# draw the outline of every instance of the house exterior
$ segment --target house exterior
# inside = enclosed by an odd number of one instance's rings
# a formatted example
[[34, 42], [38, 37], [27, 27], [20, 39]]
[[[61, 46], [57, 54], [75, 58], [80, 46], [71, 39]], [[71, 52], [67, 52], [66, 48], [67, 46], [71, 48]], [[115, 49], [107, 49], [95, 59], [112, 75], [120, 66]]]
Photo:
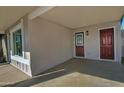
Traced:
[[[5, 30], [5, 32], [7, 35], [8, 54], [11, 55], [7, 58], [11, 61], [11, 64], [30, 76], [33, 76], [38, 74], [46, 70], [64, 62], [72, 58], [81, 58], [97, 60], [109, 61], [119, 63], [121, 63], [122, 57], [124, 57], [124, 46], [123, 42], [124, 38], [124, 34], [121, 30], [121, 27], [120, 20], [123, 14], [124, 7], [89, 7], [50, 7], [44, 6], [46, 7], [39, 7], [33, 11], [19, 19], [17, 22]], [[111, 16], [113, 15], [114, 17]], [[84, 20], [83, 22], [81, 21]]]

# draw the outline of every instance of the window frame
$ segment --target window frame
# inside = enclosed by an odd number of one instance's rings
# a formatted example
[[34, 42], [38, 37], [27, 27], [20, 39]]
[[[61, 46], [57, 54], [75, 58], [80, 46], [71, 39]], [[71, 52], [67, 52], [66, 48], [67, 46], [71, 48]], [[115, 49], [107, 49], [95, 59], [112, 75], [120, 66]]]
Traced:
[[[11, 42], [11, 49], [10, 53], [12, 57], [17, 57], [24, 58], [24, 39], [23, 26], [23, 20], [22, 20], [10, 30], [11, 38], [10, 36]], [[19, 30], [20, 30], [21, 30], [21, 34], [22, 38], [21, 37], [22, 41], [22, 55], [20, 56], [15, 54], [14, 51], [14, 46], [13, 33]]]
[[[12, 36], [13, 40], [13, 55], [19, 56], [23, 56], [22, 43], [22, 29], [19, 29], [13, 32], [13, 38]], [[17, 41], [16, 40], [17, 36], [16, 38], [18, 31], [20, 31], [20, 37], [21, 35], [20, 39], [21, 38], [19, 43], [21, 43], [21, 52], [20, 53], [16, 52], [18, 51], [16, 44], [17, 46]], [[15, 34], [15, 35], [14, 36], [14, 34]]]

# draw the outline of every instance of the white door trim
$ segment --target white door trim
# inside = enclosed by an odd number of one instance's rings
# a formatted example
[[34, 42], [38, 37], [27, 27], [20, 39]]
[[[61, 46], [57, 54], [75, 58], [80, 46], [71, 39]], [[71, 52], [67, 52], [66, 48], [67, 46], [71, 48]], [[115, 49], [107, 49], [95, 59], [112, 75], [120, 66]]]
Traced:
[[[98, 45], [99, 49], [99, 60], [112, 61], [116, 61], [116, 31], [115, 26], [112, 26], [108, 27], [98, 28], [98, 44], [99, 46]], [[114, 59], [113, 60], [109, 59], [101, 59], [100, 56], [100, 30], [104, 29], [108, 29], [109, 28], [113, 28], [114, 30]]]
[[[74, 42], [73, 45], [73, 49], [74, 53], [73, 51], [74, 55], [73, 54], [74, 58], [86, 58], [86, 38], [85, 31], [77, 31], [73, 33], [73, 39], [74, 37], [73, 42]], [[76, 56], [76, 53], [75, 50], [76, 52], [75, 47], [75, 43], [76, 45], [75, 38], [75, 34], [78, 33], [79, 33], [82, 32], [84, 33], [84, 57], [80, 57]]]

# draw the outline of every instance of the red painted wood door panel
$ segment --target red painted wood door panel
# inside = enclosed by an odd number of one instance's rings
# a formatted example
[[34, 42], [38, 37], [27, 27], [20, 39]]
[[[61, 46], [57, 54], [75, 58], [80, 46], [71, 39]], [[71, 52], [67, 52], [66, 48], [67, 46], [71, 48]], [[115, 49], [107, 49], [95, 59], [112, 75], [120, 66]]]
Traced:
[[100, 30], [100, 58], [103, 59], [114, 59], [114, 28], [110, 28], [108, 29], [104, 29]]
[[76, 33], [75, 36], [75, 48], [76, 56], [80, 57], [84, 57], [84, 32], [79, 32], [81, 33]]
[[76, 56], [83, 57], [84, 57], [84, 46], [76, 46]]

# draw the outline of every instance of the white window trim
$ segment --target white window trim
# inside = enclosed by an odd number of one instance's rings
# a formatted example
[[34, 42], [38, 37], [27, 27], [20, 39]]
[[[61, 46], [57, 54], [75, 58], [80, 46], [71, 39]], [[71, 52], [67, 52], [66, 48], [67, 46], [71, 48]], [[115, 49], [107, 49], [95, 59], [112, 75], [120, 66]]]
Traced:
[[[21, 19], [20, 23], [19, 23], [10, 30], [11, 40], [11, 49], [10, 53], [11, 55], [11, 59], [19, 62], [22, 63], [29, 65], [30, 64], [30, 60], [29, 59], [25, 59], [24, 46], [24, 36], [23, 23], [23, 19]], [[21, 29], [22, 39], [22, 56], [17, 55], [13, 55], [13, 32], [17, 31], [17, 30]]]
[[15, 26], [14, 25], [13, 29], [10, 30], [11, 36], [11, 42], [12, 52], [12, 56], [14, 56], [18, 57], [16, 56], [24, 58], [24, 52], [22, 51], [22, 56], [17, 55], [13, 55], [13, 50], [14, 52], [13, 47], [13, 32], [15, 32], [20, 29], [21, 29], [22, 41], [22, 50], [25, 50], [24, 49], [24, 40], [23, 27], [23, 20], [21, 20], [21, 22]]
[[30, 65], [30, 60], [29, 59], [25, 59], [19, 56], [14, 55], [13, 57], [12, 52], [11, 50], [11, 59], [19, 62], [22, 63], [29, 65]]

